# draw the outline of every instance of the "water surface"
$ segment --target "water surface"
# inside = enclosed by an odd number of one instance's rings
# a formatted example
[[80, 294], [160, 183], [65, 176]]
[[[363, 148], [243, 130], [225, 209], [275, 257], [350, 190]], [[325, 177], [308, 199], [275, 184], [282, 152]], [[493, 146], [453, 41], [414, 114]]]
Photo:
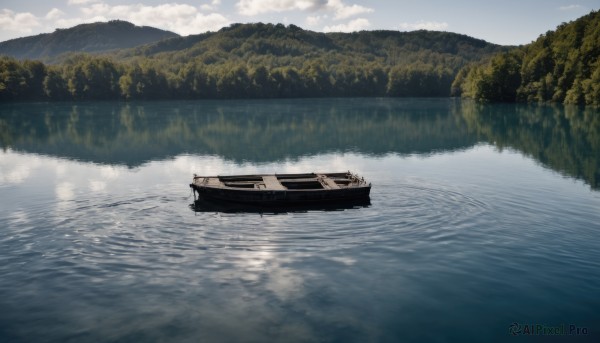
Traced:
[[[479, 105], [452, 99], [313, 99], [305, 100], [51, 104], [0, 105], [0, 287], [0, 342], [225, 342], [229, 341], [356, 342], [536, 341], [593, 342], [600, 336], [600, 192], [600, 117], [598, 111], [559, 107], [514, 105]], [[333, 211], [308, 210], [283, 213], [250, 213], [194, 212], [189, 187], [192, 174], [333, 171], [354, 170], [372, 182], [371, 206]], [[509, 330], [512, 323], [587, 328], [588, 335], [514, 337]]]

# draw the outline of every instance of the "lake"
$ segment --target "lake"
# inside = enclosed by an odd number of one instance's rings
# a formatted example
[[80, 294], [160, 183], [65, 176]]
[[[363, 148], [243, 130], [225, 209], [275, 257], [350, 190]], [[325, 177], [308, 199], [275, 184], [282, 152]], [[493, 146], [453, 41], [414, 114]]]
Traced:
[[[600, 342], [600, 113], [595, 109], [534, 105], [482, 105], [456, 99], [348, 99], [328, 99], [111, 103], [56, 103], [0, 104], [0, 342], [436, 342], [486, 341], [491, 342]], [[370, 205], [334, 210], [311, 209], [273, 213], [198, 211], [189, 187], [193, 175], [264, 173], [349, 171], [359, 173], [372, 183]]]

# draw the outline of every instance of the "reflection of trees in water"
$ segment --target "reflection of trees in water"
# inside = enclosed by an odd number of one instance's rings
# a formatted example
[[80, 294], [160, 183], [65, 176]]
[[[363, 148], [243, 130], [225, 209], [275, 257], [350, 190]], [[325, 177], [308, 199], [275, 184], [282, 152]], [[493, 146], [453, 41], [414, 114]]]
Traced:
[[460, 111], [470, 130], [499, 148], [512, 148], [520, 151], [552, 169], [573, 177], [582, 179], [596, 189], [600, 187], [600, 115], [597, 109], [588, 108], [582, 109], [574, 106], [518, 105], [511, 104], [491, 105], [483, 105], [472, 102], [463, 102], [460, 107]]
[[582, 179], [595, 188], [600, 187], [600, 116], [596, 110], [571, 107], [504, 104], [486, 105], [450, 99], [353, 99], [319, 99], [260, 101], [149, 102], [141, 103], [15, 104], [0, 107], [0, 144], [4, 148], [94, 162], [135, 166], [152, 160], [168, 158], [184, 153], [214, 155], [238, 162], [247, 161], [256, 163], [277, 161], [330, 152], [354, 152], [376, 156], [389, 153], [410, 154], [424, 154], [470, 147], [480, 141], [488, 141], [500, 149], [513, 148], [562, 173]]
[[468, 147], [476, 142], [468, 135], [464, 125], [449, 113], [451, 100], [417, 100], [413, 101], [386, 99], [315, 99], [311, 100], [246, 101], [166, 102], [135, 104], [95, 103], [72, 105], [14, 105], [3, 109], [0, 118], [10, 129], [1, 139], [2, 146], [24, 151], [104, 163], [121, 163], [135, 166], [150, 160], [165, 158], [183, 153], [218, 155], [234, 161], [266, 162], [330, 152], [355, 152], [376, 155], [391, 153], [424, 153]]

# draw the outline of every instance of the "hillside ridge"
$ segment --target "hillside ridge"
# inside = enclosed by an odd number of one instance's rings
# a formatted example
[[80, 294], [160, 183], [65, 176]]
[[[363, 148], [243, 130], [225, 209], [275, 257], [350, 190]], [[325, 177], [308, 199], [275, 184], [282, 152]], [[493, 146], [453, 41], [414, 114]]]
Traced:
[[593, 11], [579, 19], [559, 25], [555, 30], [547, 32], [531, 43], [514, 49], [507, 53], [498, 54], [485, 63], [477, 63], [465, 66], [458, 74], [453, 86], [454, 94], [484, 102], [545, 102], [600, 106], [600, 12]]
[[99, 22], [87, 24], [82, 24], [66, 29], [57, 29], [53, 32], [8, 40], [0, 43], [0, 53], [20, 59], [49, 59], [71, 51], [94, 53], [103, 52], [119, 49], [131, 48], [140, 45], [151, 43], [168, 38], [180, 37], [175, 33], [147, 26], [137, 26], [126, 21], [114, 20], [107, 22]]
[[[48, 64], [32, 61], [18, 61], [8, 57], [0, 58], [0, 66], [7, 70], [0, 82], [0, 100], [24, 100], [171, 99], [250, 98], [340, 97], [353, 96], [449, 96], [451, 84], [459, 70], [469, 63], [487, 58], [495, 53], [511, 49], [461, 34], [425, 30], [408, 32], [378, 30], [347, 33], [325, 33], [306, 30], [294, 25], [254, 23], [250, 24], [233, 24], [218, 31], [183, 37], [178, 36], [127, 48], [93, 53], [83, 53], [79, 50], [65, 53]], [[133, 24], [118, 21], [117, 24], [125, 26]]]

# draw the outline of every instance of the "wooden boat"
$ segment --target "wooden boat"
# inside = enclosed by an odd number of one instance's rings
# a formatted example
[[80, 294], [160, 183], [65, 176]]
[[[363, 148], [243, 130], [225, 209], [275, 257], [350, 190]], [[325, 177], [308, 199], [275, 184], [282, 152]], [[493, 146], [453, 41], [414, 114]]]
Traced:
[[249, 175], [217, 176], [194, 176], [193, 181], [190, 185], [194, 192], [194, 199], [198, 193], [199, 199], [208, 200], [214, 200], [263, 206], [282, 206], [303, 204], [326, 203], [330, 204], [368, 200], [370, 191], [371, 185], [361, 177], [350, 172], [341, 173], [321, 173], [287, 174]]

